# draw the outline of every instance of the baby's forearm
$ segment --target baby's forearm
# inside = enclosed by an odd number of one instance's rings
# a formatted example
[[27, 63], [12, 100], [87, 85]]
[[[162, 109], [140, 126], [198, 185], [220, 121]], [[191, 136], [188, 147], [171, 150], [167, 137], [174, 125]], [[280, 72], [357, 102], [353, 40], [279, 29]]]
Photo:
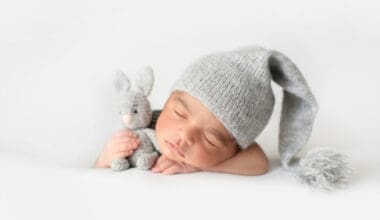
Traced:
[[265, 154], [257, 143], [256, 143], [246, 148], [248, 149], [241, 150], [234, 156], [211, 168], [204, 169], [205, 171], [222, 172], [243, 175], [250, 175], [250, 176], [263, 174], [267, 172], [269, 168], [269, 164], [268, 159]]

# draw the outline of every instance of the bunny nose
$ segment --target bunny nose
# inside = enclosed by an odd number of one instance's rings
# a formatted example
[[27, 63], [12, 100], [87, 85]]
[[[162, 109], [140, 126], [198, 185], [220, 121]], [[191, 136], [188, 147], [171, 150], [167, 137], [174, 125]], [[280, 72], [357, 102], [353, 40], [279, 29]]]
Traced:
[[122, 120], [124, 123], [128, 125], [131, 124], [132, 119], [131, 115], [127, 114], [122, 116]]

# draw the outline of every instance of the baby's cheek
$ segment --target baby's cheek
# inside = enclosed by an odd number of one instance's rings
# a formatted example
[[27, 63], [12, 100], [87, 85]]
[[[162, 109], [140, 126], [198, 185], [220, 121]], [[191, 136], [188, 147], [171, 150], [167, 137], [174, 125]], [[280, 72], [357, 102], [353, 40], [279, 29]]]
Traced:
[[170, 120], [166, 113], [164, 111], [158, 119], [156, 125], [156, 132], [161, 133], [167, 132], [167, 130], [171, 129], [172, 126], [174, 122]]
[[164, 134], [165, 136], [165, 132], [166, 128], [165, 130], [166, 125], [165, 120], [161, 118], [159, 118], [156, 124], [155, 131], [156, 129], [156, 132], [157, 138], [160, 142], [162, 138], [163, 139]]
[[215, 157], [209, 153], [208, 153], [204, 151], [196, 151], [198, 152], [194, 152], [191, 156], [191, 161], [188, 163], [190, 164], [197, 167], [202, 168], [206, 168], [215, 165]]

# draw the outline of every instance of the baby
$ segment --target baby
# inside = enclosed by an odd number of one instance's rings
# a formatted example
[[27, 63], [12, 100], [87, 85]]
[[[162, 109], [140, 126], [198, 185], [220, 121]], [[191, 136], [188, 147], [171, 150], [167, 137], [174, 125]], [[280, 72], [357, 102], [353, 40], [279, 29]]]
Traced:
[[[168, 99], [158, 119], [155, 127], [157, 138], [160, 148], [161, 155], [152, 168], [152, 172], [160, 172], [167, 175], [178, 173], [185, 173], [194, 172], [202, 170], [226, 172], [245, 175], [256, 175], [264, 173], [268, 170], [268, 160], [258, 144], [254, 143], [244, 151], [240, 150], [235, 140], [219, 120], [198, 100], [185, 92], [177, 90], [172, 93]], [[110, 167], [110, 164], [114, 158], [123, 157], [127, 157], [132, 154], [134, 149], [138, 148], [139, 140], [132, 131], [124, 130], [115, 134], [106, 145], [103, 151], [97, 160], [96, 167]]]
[[[280, 52], [260, 47], [252, 46], [229, 51], [225, 51], [209, 54], [200, 58], [187, 67], [184, 72], [174, 84], [171, 94], [157, 120], [155, 128], [159, 149], [161, 155], [151, 170], [168, 175], [178, 173], [188, 173], [200, 171], [221, 172], [244, 175], [258, 175], [266, 173], [269, 168], [268, 159], [259, 144], [254, 141], [267, 124], [272, 114], [275, 100], [271, 85], [272, 80], [282, 87], [284, 91], [279, 140], [279, 148], [282, 165], [288, 169], [295, 168], [299, 158], [295, 157], [301, 148], [305, 146], [311, 132], [315, 115], [317, 111], [317, 103], [301, 73], [292, 61]], [[133, 132], [124, 130], [116, 133], [111, 137], [98, 158], [95, 166], [101, 168], [109, 167], [113, 159], [121, 157], [128, 157], [139, 145], [139, 140]]]

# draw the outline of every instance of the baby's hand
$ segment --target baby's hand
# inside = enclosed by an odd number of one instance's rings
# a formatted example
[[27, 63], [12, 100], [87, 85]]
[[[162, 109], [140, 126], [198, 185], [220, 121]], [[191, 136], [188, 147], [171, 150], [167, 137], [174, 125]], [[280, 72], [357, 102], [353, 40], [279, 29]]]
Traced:
[[113, 160], [117, 158], [126, 157], [130, 156], [137, 147], [139, 146], [140, 142], [137, 135], [133, 132], [129, 130], [123, 130], [114, 134], [110, 139], [99, 156], [96, 162], [95, 167], [100, 168], [109, 168]]
[[171, 160], [162, 154], [157, 160], [153, 167], [151, 169], [152, 171], [157, 173], [161, 173], [165, 175], [170, 175], [178, 173], [189, 173], [196, 172], [200, 171], [200, 169], [185, 163], [178, 162]]

